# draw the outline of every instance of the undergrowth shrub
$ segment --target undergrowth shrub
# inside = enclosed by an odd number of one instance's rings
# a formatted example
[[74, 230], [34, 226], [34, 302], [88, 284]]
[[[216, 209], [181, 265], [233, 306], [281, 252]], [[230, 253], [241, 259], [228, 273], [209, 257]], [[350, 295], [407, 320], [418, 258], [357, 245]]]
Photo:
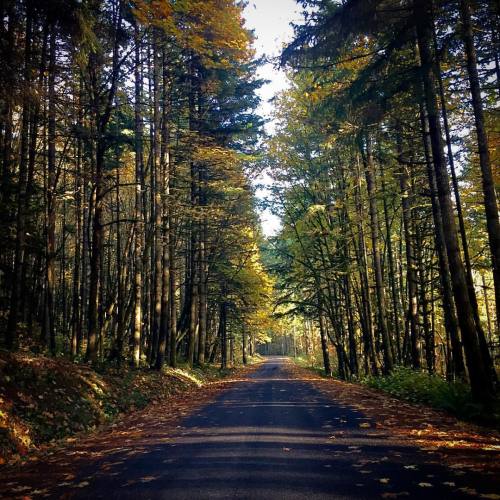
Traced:
[[444, 410], [461, 418], [472, 420], [479, 420], [483, 422], [500, 422], [499, 407], [498, 401], [487, 408], [475, 401], [472, 396], [468, 385], [461, 382], [449, 382], [437, 375], [431, 375], [425, 372], [415, 370], [405, 367], [397, 367], [389, 375], [376, 377], [372, 376], [365, 378], [363, 382], [370, 387], [382, 390], [394, 396], [411, 402], [425, 404], [435, 408]]
[[320, 374], [324, 374], [324, 369], [322, 353], [316, 352], [317, 353], [306, 355], [298, 356], [294, 358], [294, 362], [298, 365], [304, 368], [310, 369]]

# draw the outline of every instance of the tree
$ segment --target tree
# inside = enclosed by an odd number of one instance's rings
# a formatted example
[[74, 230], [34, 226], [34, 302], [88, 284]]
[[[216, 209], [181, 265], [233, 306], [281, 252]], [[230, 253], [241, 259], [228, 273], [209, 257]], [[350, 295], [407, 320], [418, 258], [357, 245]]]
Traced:
[[[283, 238], [292, 232], [310, 256], [319, 251], [318, 259], [305, 261], [305, 251], [300, 255], [287, 249], [295, 261], [301, 259], [302, 275], [289, 272], [282, 301], [296, 300], [287, 290], [319, 278], [327, 283], [325, 299], [334, 312], [329, 317], [339, 374], [346, 372], [343, 347], [356, 342], [356, 336], [362, 341], [364, 370], [376, 372], [379, 360], [384, 372], [409, 359], [417, 370], [424, 353], [428, 371], [435, 372], [437, 359], [449, 377], [464, 377], [463, 348], [472, 390], [479, 400], [489, 401], [494, 391], [492, 372], [487, 368], [490, 356], [484, 336], [465, 244], [463, 249], [467, 270], [462, 257], [450, 191], [440, 118], [443, 112], [450, 161], [454, 161], [449, 127], [471, 112], [464, 93], [451, 113], [449, 86], [457, 89], [467, 77], [474, 76], [474, 40], [466, 34], [471, 21], [470, 3], [432, 5], [426, 0], [407, 2], [350, 0], [346, 2], [304, 2], [305, 22], [295, 26], [295, 40], [283, 51], [282, 64], [288, 67], [294, 88], [282, 96], [277, 114], [281, 128], [269, 147], [271, 162], [281, 170], [275, 181], [282, 183], [276, 203], [285, 211]], [[329, 247], [347, 248], [346, 261], [357, 269], [346, 314], [339, 314], [338, 291], [332, 268]], [[446, 358], [436, 358], [436, 323], [430, 322], [429, 307], [438, 299], [442, 306]], [[319, 201], [330, 222], [303, 225], [304, 211]], [[460, 69], [459, 39], [469, 45], [467, 75]], [[444, 76], [439, 64], [449, 45], [448, 72]], [[408, 312], [403, 333], [397, 320], [400, 307]], [[340, 172], [347, 172], [347, 186], [341, 188], [336, 182]], [[344, 241], [342, 223], [350, 220], [350, 239]], [[491, 45], [488, 38], [481, 47], [486, 63]], [[327, 178], [311, 177], [320, 164]], [[487, 218], [485, 227], [499, 217], [494, 209]], [[479, 2], [479, 16], [488, 10], [485, 3]], [[464, 242], [465, 222], [461, 214], [461, 238]], [[454, 177], [455, 192], [465, 189]], [[344, 218], [333, 216], [339, 207], [344, 210]], [[377, 302], [373, 302], [369, 289], [374, 285]], [[491, 275], [495, 274], [495, 258], [492, 250]], [[383, 212], [385, 231], [381, 231], [379, 215]], [[466, 149], [471, 147], [464, 139], [456, 139]], [[365, 231], [370, 230], [371, 242], [365, 242]], [[308, 296], [298, 302], [309, 308]], [[478, 103], [486, 103], [478, 88]], [[298, 186], [292, 189], [288, 183], [295, 178]], [[476, 83], [481, 79], [476, 60]], [[439, 266], [439, 276], [432, 272], [433, 265]], [[454, 22], [460, 16], [462, 21], [460, 30]], [[392, 300], [385, 299], [388, 285]], [[371, 251], [371, 263], [365, 256]], [[359, 165], [361, 156], [364, 178]], [[373, 310], [378, 312], [374, 324]]]

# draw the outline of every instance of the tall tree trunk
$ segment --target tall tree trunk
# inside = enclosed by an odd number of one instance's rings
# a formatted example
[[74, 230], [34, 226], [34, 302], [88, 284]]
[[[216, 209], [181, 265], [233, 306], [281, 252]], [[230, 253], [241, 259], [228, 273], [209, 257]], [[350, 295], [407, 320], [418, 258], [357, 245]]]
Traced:
[[414, 0], [413, 4], [416, 23], [417, 38], [421, 62], [421, 71], [424, 88], [425, 102], [427, 110], [431, 145], [439, 199], [442, 214], [443, 228], [450, 266], [453, 271], [451, 275], [459, 322], [466, 355], [467, 364], [473, 393], [479, 400], [490, 400], [494, 391], [491, 378], [485, 369], [479, 345], [476, 326], [466, 281], [464, 265], [461, 259], [458, 243], [457, 232], [452, 208], [449, 181], [443, 150], [442, 134], [436, 95], [435, 77], [433, 70], [435, 61], [432, 52], [431, 47], [433, 28], [432, 5], [431, 0]]
[[323, 301], [321, 297], [321, 291], [318, 287], [318, 315], [320, 331], [321, 346], [322, 350], [323, 358], [323, 363], [325, 375], [329, 377], [332, 376], [332, 371], [328, 349], [327, 334], [326, 330], [325, 317], [323, 307]]
[[115, 358], [120, 366], [123, 354], [123, 341], [125, 326], [125, 313], [126, 305], [124, 289], [125, 283], [126, 265], [124, 261], [124, 253], [122, 247], [122, 240], [120, 216], [122, 209], [120, 195], [120, 188], [121, 180], [119, 158], [117, 154], [117, 160], [115, 181], [116, 209], [116, 273], [117, 277], [116, 288], [116, 335], [113, 341], [112, 351], [110, 355], [111, 359]]
[[[394, 256], [389, 213], [389, 209], [387, 200], [387, 196], [383, 196], [383, 201], [384, 217], [385, 221], [386, 235], [387, 254], [389, 266], [389, 280], [393, 310], [392, 318], [394, 327], [394, 334], [396, 345], [396, 353], [394, 357], [398, 359], [398, 363], [402, 359], [401, 344], [401, 332], [400, 317], [401, 309], [399, 301], [399, 290], [396, 269], [394, 263]], [[383, 172], [382, 177], [382, 192], [386, 193], [385, 176]]]
[[447, 104], [444, 91], [443, 79], [441, 74], [440, 63], [439, 59], [437, 55], [438, 51], [437, 38], [435, 29], [433, 29], [433, 44], [436, 55], [436, 73], [441, 103], [441, 111], [446, 142], [448, 159], [450, 168], [452, 184], [458, 221], [466, 274], [466, 278], [469, 295], [474, 314], [474, 320], [476, 324], [478, 338], [482, 356], [489, 370], [493, 381], [497, 380], [496, 373], [486, 340], [479, 313], [479, 309], [475, 289], [469, 247], [466, 231], [458, 180], [456, 173], [455, 163], [453, 154], [451, 138], [448, 120]]
[[93, 179], [94, 197], [94, 211], [93, 215], [90, 266], [89, 287], [88, 338], [86, 358], [92, 363], [96, 363], [98, 356], [98, 342], [100, 333], [99, 328], [99, 313], [100, 283], [104, 229], [102, 225], [103, 199], [103, 177], [104, 147], [102, 135], [98, 132], [100, 137], [97, 143], [96, 156]]
[[420, 308], [421, 308], [422, 326], [423, 337], [425, 341], [425, 353], [427, 368], [430, 374], [434, 373], [435, 369], [435, 357], [434, 355], [435, 349], [433, 332], [430, 324], [429, 317], [427, 294], [427, 275], [424, 263], [424, 241], [421, 232], [421, 226], [417, 224], [416, 227], [416, 260], [418, 271], [419, 284], [418, 288]]
[[197, 337], [199, 332], [198, 311], [198, 267], [197, 259], [198, 255], [197, 248], [197, 236], [194, 228], [192, 231], [190, 245], [190, 263], [189, 288], [187, 292], [189, 294], [188, 333], [187, 360], [190, 366], [194, 365], [197, 341]]
[[224, 296], [220, 305], [219, 330], [219, 335], [221, 347], [221, 369], [223, 370], [227, 368], [227, 354], [228, 350], [227, 335], [227, 302]]
[[[191, 216], [190, 227], [189, 256], [188, 271], [189, 269], [189, 287], [187, 291], [189, 295], [187, 298], [189, 305], [189, 311], [187, 356], [187, 360], [190, 366], [194, 365], [199, 323], [198, 312], [199, 268], [198, 264], [199, 258], [199, 251], [198, 247], [199, 237], [199, 231], [198, 214], [197, 210], [199, 203], [199, 175], [197, 162], [191, 160], [190, 165], [190, 186], [191, 206], [194, 212]], [[189, 71], [190, 71], [189, 112], [189, 125], [191, 131], [196, 132], [198, 128], [198, 114], [196, 108], [197, 99], [193, 56], [191, 56]]]
[[99, 355], [99, 342], [103, 341], [101, 334], [102, 318], [103, 311], [101, 308], [103, 291], [102, 286], [104, 230], [103, 221], [104, 198], [105, 193], [104, 184], [104, 170], [105, 156], [108, 140], [106, 136], [109, 123], [115, 103], [115, 99], [120, 73], [119, 48], [119, 36], [122, 20], [122, 10], [121, 0], [116, 1], [113, 23], [113, 46], [112, 65], [109, 77], [109, 86], [105, 94], [104, 104], [102, 104], [103, 97], [101, 87], [101, 69], [98, 64], [99, 56], [93, 49], [89, 56], [87, 68], [91, 93], [92, 118], [94, 122], [95, 163], [93, 175], [94, 207], [92, 230], [89, 289], [89, 297], [88, 340], [86, 358], [92, 363], [96, 362]]
[[55, 263], [56, 251], [55, 246], [56, 232], [56, 191], [57, 187], [56, 164], [56, 119], [55, 100], [56, 96], [55, 89], [56, 55], [56, 27], [54, 24], [51, 28], [49, 56], [48, 79], [48, 128], [47, 171], [48, 175], [47, 186], [47, 231], [46, 254], [46, 316], [45, 320], [46, 328], [46, 340], [51, 354], [55, 355], [56, 351], [55, 338], [54, 296], [55, 288]]
[[[403, 219], [403, 227], [405, 246], [407, 277], [407, 292], [408, 306], [407, 315], [410, 326], [409, 338], [410, 336], [410, 344], [411, 364], [413, 368], [419, 369], [421, 365], [420, 360], [420, 354], [418, 344], [419, 331], [418, 324], [417, 276], [414, 252], [413, 237], [415, 232], [412, 214], [412, 202], [410, 196], [410, 190], [408, 184], [409, 178], [406, 167], [401, 161], [399, 178], [400, 184]], [[400, 138], [398, 138], [399, 155], [402, 155], [401, 144]]]
[[163, 47], [162, 54], [163, 70], [161, 135], [161, 152], [162, 192], [163, 229], [162, 252], [162, 280], [161, 303], [161, 319], [159, 340], [156, 361], [156, 369], [161, 369], [165, 361], [168, 349], [170, 347], [169, 340], [170, 318], [170, 279], [169, 244], [171, 235], [169, 201], [170, 203], [170, 162], [169, 139], [168, 116], [167, 116], [169, 92], [167, 86], [168, 77], [167, 70], [166, 52]]
[[160, 160], [161, 154], [161, 127], [160, 100], [160, 77], [161, 55], [160, 49], [158, 43], [158, 33], [156, 29], [153, 32], [153, 121], [152, 168], [152, 177], [154, 177], [154, 229], [153, 233], [154, 243], [154, 288], [153, 325], [150, 366], [155, 366], [155, 359], [160, 341], [161, 327], [162, 297], [162, 270], [163, 260], [162, 223], [163, 219], [162, 214], [163, 205], [162, 200], [164, 186], [163, 181], [164, 175], [161, 170]]
[[373, 375], [378, 375], [378, 369], [374, 346], [372, 313], [370, 293], [367, 265], [367, 256], [363, 224], [363, 220], [364, 216], [361, 198], [361, 177], [358, 158], [357, 164], [356, 177], [355, 200], [358, 223], [358, 236], [357, 240], [358, 246], [357, 257], [360, 277], [361, 301], [360, 315], [364, 320], [362, 321], [363, 339], [365, 359], [370, 364], [370, 370]]
[[247, 331], [245, 323], [243, 318], [242, 331], [242, 361], [244, 365], [246, 365], [248, 360], [247, 359]]
[[175, 368], [177, 363], [176, 361], [177, 349], [177, 313], [176, 290], [176, 274], [177, 276], [175, 257], [175, 245], [171, 215], [170, 218], [170, 226], [171, 230], [169, 242], [169, 278], [170, 294], [169, 292], [170, 300], [170, 334], [169, 341], [170, 345], [169, 350], [169, 363], [171, 367]]
[[[2, 122], [2, 169], [0, 195], [0, 201], [3, 207], [8, 204], [11, 194], [11, 179], [13, 163], [13, 118], [14, 96], [9, 96], [4, 92], [4, 104], [1, 118]], [[8, 19], [8, 25], [5, 36], [5, 68], [13, 68], [13, 62], [15, 54], [15, 30], [19, 22], [14, 5], [15, 1], [10, 1], [6, 5], [3, 19]], [[13, 71], [6, 71], [6, 74], [2, 75], [6, 86], [5, 89], [15, 87], [15, 76]]]
[[434, 224], [434, 235], [436, 248], [438, 256], [442, 294], [442, 300], [445, 328], [450, 338], [453, 368], [452, 371], [454, 377], [461, 379], [465, 378], [465, 367], [460, 339], [460, 333], [453, 294], [447, 250], [446, 250], [441, 210], [439, 203], [435, 173], [432, 162], [430, 141], [427, 121], [423, 104], [420, 104], [420, 118], [424, 148], [428, 181], [430, 189], [431, 202]]
[[371, 147], [371, 139], [366, 137], [365, 147], [361, 147], [365, 169], [365, 176], [367, 185], [370, 219], [370, 225], [372, 244], [372, 252], [376, 286], [377, 300], [377, 307], [380, 332], [382, 341], [384, 361], [383, 369], [384, 373], [389, 373], [393, 367], [393, 361], [391, 345], [387, 323], [386, 314], [386, 309], [385, 288], [383, 279], [381, 259], [378, 243], [379, 237], [379, 231], [374, 168]]
[[485, 277], [484, 273], [481, 274], [483, 294], [484, 306], [487, 320], [488, 332], [488, 338], [491, 343], [493, 336], [493, 334], [491, 320], [490, 308], [488, 294], [488, 288], [486, 285]]
[[[80, 248], [83, 246], [82, 235], [83, 237], [82, 224], [83, 220], [82, 185], [82, 170], [81, 166], [82, 160], [82, 143], [81, 138], [77, 138], [75, 157], [75, 163], [76, 169], [74, 179], [75, 201], [75, 209], [74, 213], [75, 223], [75, 244], [73, 266], [72, 314], [71, 323], [72, 327], [71, 350], [71, 355], [73, 359], [80, 353], [82, 338], [82, 324], [81, 319], [82, 297], [80, 292], [81, 282], [81, 276], [84, 272], [84, 266], [82, 261], [84, 257], [83, 249]], [[77, 105], [77, 126], [82, 127], [81, 91], [80, 93]]]
[[199, 308], [199, 342], [197, 359], [199, 364], [203, 365], [205, 361], [205, 357], [207, 334], [208, 286], [207, 279], [208, 281], [207, 242], [208, 231], [207, 227], [206, 208], [207, 201], [206, 192], [207, 187], [206, 174], [206, 167], [204, 166], [199, 168], [199, 190], [200, 206], [202, 211], [199, 235], [199, 283], [198, 288]]
[[143, 267], [143, 246], [145, 226], [143, 218], [143, 193], [144, 177], [143, 154], [143, 128], [142, 105], [142, 76], [140, 66], [141, 62], [140, 33], [139, 27], [135, 25], [135, 63], [134, 68], [135, 94], [135, 177], [134, 238], [134, 276], [133, 280], [134, 310], [134, 318], [133, 322], [131, 344], [132, 352], [131, 363], [134, 367], [138, 367], [140, 363], [141, 341], [143, 324], [142, 311], [142, 289], [143, 285], [142, 281]]
[[345, 305], [347, 318], [347, 322], [349, 341], [349, 364], [351, 375], [357, 378], [359, 373], [359, 369], [357, 352], [356, 337], [355, 333], [353, 309], [351, 297], [351, 284], [349, 275], [347, 273], [344, 279]]
[[469, 0], [460, 0], [460, 13], [462, 25], [462, 36], [465, 48], [470, 90], [475, 120], [480, 167], [481, 171], [485, 210], [492, 264], [497, 315], [497, 331], [500, 333], [500, 225], [496, 191], [492, 172], [483, 107], [480, 82], [477, 65], [477, 57], [474, 44], [471, 14], [471, 5]]
[[29, 3], [26, 13], [26, 22], [24, 56], [24, 77], [25, 91], [23, 97], [19, 154], [19, 170], [17, 192], [16, 236], [14, 262], [13, 277], [6, 333], [6, 348], [11, 349], [17, 345], [17, 331], [23, 282], [23, 272], [25, 257], [26, 223], [26, 206], [28, 174], [27, 170], [28, 158], [30, 103], [30, 99], [27, 91], [31, 80], [31, 71], [33, 16], [32, 7]]

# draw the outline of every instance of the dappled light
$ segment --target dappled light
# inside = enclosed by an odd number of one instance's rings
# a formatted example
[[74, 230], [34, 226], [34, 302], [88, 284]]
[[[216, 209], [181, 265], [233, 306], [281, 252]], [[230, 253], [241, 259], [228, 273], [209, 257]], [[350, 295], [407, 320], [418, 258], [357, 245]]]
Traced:
[[[367, 488], [371, 495], [380, 495], [387, 498], [405, 491], [413, 495], [424, 487], [445, 496], [462, 494], [467, 489], [491, 495], [495, 476], [484, 476], [485, 471], [498, 472], [498, 463], [486, 463], [487, 454], [497, 452], [498, 436], [474, 435], [472, 429], [464, 429], [456, 422], [443, 423], [443, 415], [429, 410], [425, 416], [427, 424], [422, 427], [408, 413], [395, 411], [396, 402], [358, 386], [357, 392], [345, 390], [345, 384], [318, 377], [284, 358], [272, 358], [234, 378], [194, 388], [190, 398], [178, 397], [167, 404], [156, 404], [91, 438], [83, 438], [68, 448], [42, 455], [44, 464], [28, 464], [3, 487], [5, 491], [30, 495], [35, 491], [49, 492], [55, 496], [69, 490], [74, 498], [86, 498], [96, 492], [102, 495], [120, 490], [119, 496], [155, 496], [167, 491], [176, 498], [191, 498], [212, 493], [229, 497], [241, 487], [251, 497], [281, 495], [292, 498], [307, 494], [320, 499], [332, 491], [355, 496], [357, 488]], [[483, 444], [472, 453], [469, 446], [464, 457], [445, 454], [450, 446], [449, 437], [453, 431]], [[428, 431], [432, 425], [441, 425], [441, 443], [435, 444], [436, 434]], [[38, 470], [37, 487], [23, 486]], [[385, 411], [398, 418], [393, 422], [386, 423]]]
[[500, 157], [500, 1], [481, 0], [1, 0], [0, 5], [0, 498], [224, 500], [423, 499], [500, 499]]

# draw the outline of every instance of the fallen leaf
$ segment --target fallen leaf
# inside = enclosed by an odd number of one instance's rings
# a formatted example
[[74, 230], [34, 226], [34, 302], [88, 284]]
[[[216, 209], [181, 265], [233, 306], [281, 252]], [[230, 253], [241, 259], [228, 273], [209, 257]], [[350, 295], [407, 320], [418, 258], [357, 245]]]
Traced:
[[18, 486], [20, 487], [13, 488], [12, 491], [18, 493], [27, 491], [31, 489], [30, 487], [26, 486]]
[[463, 488], [459, 488], [455, 491], [458, 491], [471, 495], [477, 496], [478, 494], [477, 490], [467, 487], [461, 487]]
[[450, 465], [449, 468], [454, 469], [458, 469], [467, 467], [467, 465], [462, 463], [457, 463]]

